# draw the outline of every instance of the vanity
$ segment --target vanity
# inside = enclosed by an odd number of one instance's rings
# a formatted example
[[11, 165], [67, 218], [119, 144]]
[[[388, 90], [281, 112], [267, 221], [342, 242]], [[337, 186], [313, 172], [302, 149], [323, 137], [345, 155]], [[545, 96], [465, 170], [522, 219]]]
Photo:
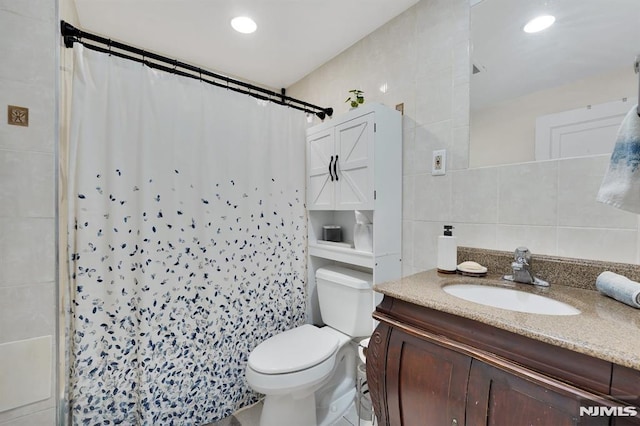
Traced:
[[[595, 282], [579, 287], [553, 283], [547, 288], [503, 281], [491, 266], [489, 276], [480, 278], [443, 274], [433, 270], [378, 285], [374, 289], [385, 296], [373, 315], [379, 323], [371, 338], [367, 354], [367, 377], [375, 412], [380, 425], [400, 426], [423, 425], [497, 425], [640, 425], [640, 311], [622, 304], [588, 287]], [[449, 294], [443, 288], [458, 284], [468, 284], [516, 290], [554, 300], [577, 309], [580, 313], [542, 314], [521, 312], [474, 303]], [[568, 265], [573, 278], [590, 276], [575, 265]]]

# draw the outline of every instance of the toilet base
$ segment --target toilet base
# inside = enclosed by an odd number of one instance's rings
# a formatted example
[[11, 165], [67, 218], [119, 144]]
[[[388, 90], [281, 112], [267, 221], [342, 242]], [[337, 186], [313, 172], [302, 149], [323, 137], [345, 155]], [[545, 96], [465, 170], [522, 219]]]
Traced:
[[[328, 426], [333, 424], [345, 413], [352, 404], [355, 398], [356, 389], [349, 391], [333, 402], [330, 407], [323, 409], [317, 409], [314, 393], [308, 396], [300, 399], [295, 399], [288, 395], [274, 395], [265, 397], [261, 414], [259, 426]], [[321, 415], [321, 419], [317, 419], [316, 415]]]
[[317, 426], [328, 426], [332, 425], [341, 417], [345, 414], [354, 402], [356, 393], [356, 389], [354, 388], [343, 395], [334, 401], [333, 402], [328, 409], [318, 407], [316, 411], [316, 415], [319, 421]]
[[266, 395], [260, 420], [260, 426], [328, 426], [332, 424], [346, 412], [355, 399], [356, 392], [355, 379], [355, 350], [352, 344], [348, 343], [342, 345], [336, 356], [336, 360], [333, 372], [322, 382], [312, 386], [305, 391], [278, 395]]
[[316, 410], [315, 393], [309, 395], [298, 399], [291, 396], [293, 395], [266, 395], [260, 419], [260, 426], [317, 426], [316, 415]]

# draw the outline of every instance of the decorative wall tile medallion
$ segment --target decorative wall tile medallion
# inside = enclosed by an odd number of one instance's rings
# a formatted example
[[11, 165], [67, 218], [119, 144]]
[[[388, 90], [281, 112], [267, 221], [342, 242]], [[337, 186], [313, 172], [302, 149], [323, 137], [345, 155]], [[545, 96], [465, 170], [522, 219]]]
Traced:
[[29, 121], [29, 112], [28, 108], [10, 105], [8, 105], [8, 124], [21, 126], [28, 127]]

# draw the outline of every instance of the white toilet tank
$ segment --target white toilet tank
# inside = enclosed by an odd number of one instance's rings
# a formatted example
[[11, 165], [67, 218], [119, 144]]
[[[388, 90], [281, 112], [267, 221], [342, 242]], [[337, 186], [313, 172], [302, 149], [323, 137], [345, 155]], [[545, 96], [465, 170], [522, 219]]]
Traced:
[[316, 274], [316, 279], [319, 303], [322, 320], [327, 325], [351, 337], [370, 336], [373, 330], [373, 321], [371, 315], [374, 309], [373, 303], [372, 274], [346, 268], [339, 266], [331, 265], [317, 269]]

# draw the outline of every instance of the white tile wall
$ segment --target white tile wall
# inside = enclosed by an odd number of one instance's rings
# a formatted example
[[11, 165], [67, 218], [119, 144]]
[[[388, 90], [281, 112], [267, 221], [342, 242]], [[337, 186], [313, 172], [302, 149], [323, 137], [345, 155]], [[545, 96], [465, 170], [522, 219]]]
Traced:
[[498, 168], [499, 174], [499, 184], [498, 189], [499, 211], [498, 219], [500, 223], [518, 225], [545, 225], [550, 226], [557, 225], [558, 164], [555, 160], [546, 162], [517, 164]]
[[[0, 113], [0, 344], [7, 349], [19, 345], [16, 341], [43, 336], [54, 336], [57, 310], [55, 275], [55, 166], [54, 149], [56, 130], [55, 120], [56, 52], [58, 47], [56, 1], [46, 0], [32, 0], [26, 1], [0, 0]], [[11, 351], [4, 351], [2, 367], [12, 366], [12, 377], [31, 377], [35, 382], [11, 384], [17, 390], [38, 390], [37, 398], [20, 399], [29, 403], [23, 406], [0, 411], [0, 425], [54, 425], [56, 416], [55, 398], [51, 397], [39, 402], [29, 402], [55, 393], [53, 366], [41, 374], [29, 376], [34, 365], [19, 362], [25, 357]], [[29, 127], [10, 126], [6, 123], [7, 105], [15, 105], [29, 108]], [[50, 343], [42, 349], [44, 359], [55, 360], [56, 349]]]
[[451, 195], [452, 205], [450, 219], [455, 222], [475, 224], [496, 224], [498, 215], [498, 191], [496, 190], [498, 179], [498, 174], [496, 169], [486, 168], [482, 169], [469, 170], [464, 173], [451, 173], [451, 178], [453, 182], [451, 189]]
[[[554, 226], [506, 225], [497, 225], [496, 244], [495, 248], [498, 250], [511, 251], [520, 246], [526, 246], [534, 253], [557, 254], [557, 240], [558, 228]], [[482, 247], [479, 244], [475, 247]]]
[[5, 411], [51, 398], [52, 358], [53, 351], [52, 342], [52, 335], [39, 337], [10, 343], [0, 344], [0, 363], [3, 367], [0, 371], [0, 411]]
[[0, 342], [5, 343], [38, 336], [55, 334], [55, 318], [53, 314], [55, 302], [55, 289], [53, 283], [46, 283], [11, 287], [0, 287], [0, 312], [2, 312], [2, 321], [0, 321]]
[[[414, 272], [426, 270], [435, 267], [437, 256], [437, 236], [442, 234], [444, 223], [442, 222], [418, 221], [414, 221], [412, 230], [413, 260], [412, 268]], [[407, 243], [410, 241], [404, 241], [403, 244]]]
[[22, 416], [14, 418], [5, 422], [0, 421], [0, 426], [32, 426], [49, 425], [54, 423], [51, 419], [55, 419], [55, 408], [49, 408], [47, 409], [43, 409], [39, 411], [33, 411], [32, 413]]
[[447, 175], [435, 177], [426, 174], [414, 175], [413, 190], [413, 196], [414, 212], [412, 216], [414, 219], [434, 221], [445, 221], [449, 220], [451, 216], [452, 194], [452, 180], [451, 175]]
[[0, 236], [0, 288], [25, 284], [53, 282], [55, 278], [55, 257], [50, 254], [55, 250], [54, 218], [6, 217], [0, 217], [0, 228], [2, 232]]
[[[457, 241], [458, 245], [463, 246], [475, 247], [494, 248], [497, 244], [497, 225], [493, 224], [457, 223], [453, 222], [455, 228], [453, 234], [457, 236]], [[442, 235], [441, 230], [437, 235]]]
[[[289, 94], [316, 104], [334, 107], [337, 115], [348, 108], [342, 103], [349, 88], [364, 89], [367, 102], [381, 102], [393, 108], [398, 103], [404, 103], [403, 136], [403, 274], [436, 267], [436, 243], [445, 223], [454, 224], [459, 245], [505, 250], [509, 251], [526, 244], [534, 253], [640, 263], [638, 217], [595, 202], [594, 198], [607, 165], [607, 156], [491, 167], [469, 170], [469, 97], [470, 71], [469, 52], [469, 9], [467, 0], [421, 0], [418, 4], [362, 40], [288, 89]], [[433, 149], [447, 148], [447, 176], [434, 176], [429, 173]], [[378, 89], [378, 82], [386, 82], [390, 90], [384, 95]]]
[[592, 259], [597, 259], [615, 261], [630, 263], [638, 263], [637, 256], [637, 246], [638, 230], [632, 230], [606, 229], [590, 228], [572, 228], [558, 227], [558, 255]]
[[0, 46], [0, 54], [3, 60], [0, 69], [0, 79], [4, 80], [25, 82], [30, 84], [52, 88], [54, 83], [55, 74], [43, 72], [43, 69], [50, 68], [54, 64], [55, 50], [51, 48], [57, 45], [54, 35], [53, 19], [43, 17], [51, 14], [54, 9], [55, 3], [42, 4], [43, 19], [41, 19], [19, 13], [22, 7], [18, 6], [14, 13], [12, 4], [23, 3], [7, 0], [3, 0], [0, 16], [0, 26], [4, 34], [3, 42]]
[[54, 179], [54, 170], [53, 166], [54, 158], [53, 153], [18, 151], [0, 149], [0, 200], [0, 217], [53, 217], [55, 205], [54, 200], [54, 193], [51, 189], [51, 184]]
[[[633, 263], [639, 263], [639, 237], [638, 216], [596, 202], [595, 197], [606, 168], [608, 157], [596, 157], [461, 170], [451, 172], [451, 214], [449, 222], [454, 225], [459, 245], [510, 251], [521, 245], [527, 246], [534, 253]], [[427, 188], [437, 184], [438, 177], [424, 176], [422, 185]], [[433, 221], [437, 211], [423, 216], [416, 215], [413, 219]], [[432, 192], [444, 198], [442, 185]], [[439, 232], [429, 236], [423, 233], [420, 238], [437, 238]], [[441, 217], [437, 217], [438, 222], [447, 221]]]
[[618, 228], [633, 230], [637, 227], [638, 215], [620, 210], [595, 201], [595, 196], [598, 192], [603, 176], [607, 169], [609, 158], [608, 154], [593, 157], [558, 161], [558, 171], [559, 175], [558, 188], [558, 226], [585, 227]]

